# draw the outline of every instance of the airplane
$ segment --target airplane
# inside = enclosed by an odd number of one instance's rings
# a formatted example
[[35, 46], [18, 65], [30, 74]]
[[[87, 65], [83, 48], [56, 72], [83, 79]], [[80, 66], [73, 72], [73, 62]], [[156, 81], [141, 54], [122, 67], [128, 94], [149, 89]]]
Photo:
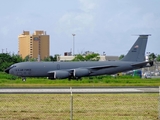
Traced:
[[25, 81], [27, 76], [28, 77], [46, 77], [49, 79], [67, 79], [65, 78], [72, 79], [78, 79], [82, 77], [92, 76], [105, 75], [110, 75], [115, 74], [121, 72], [125, 72], [130, 70], [139, 69], [141, 68], [153, 66], [153, 61], [145, 61], [145, 52], [149, 34], [145, 35], [140, 35], [129, 51], [125, 56], [125, 57], [120, 60], [114, 61], [91, 61], [65, 62], [42, 62], [44, 61], [37, 62], [39, 61], [33, 62], [22, 62], [14, 64], [9, 67], [5, 70], [6, 73], [21, 77], [23, 81]]

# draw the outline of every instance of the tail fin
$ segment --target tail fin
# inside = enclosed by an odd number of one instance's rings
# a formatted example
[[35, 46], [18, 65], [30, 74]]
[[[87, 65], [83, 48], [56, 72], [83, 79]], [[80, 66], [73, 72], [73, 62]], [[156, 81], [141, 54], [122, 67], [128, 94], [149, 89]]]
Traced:
[[145, 53], [148, 37], [149, 36], [151, 35], [139, 35], [138, 39], [137, 40], [127, 54], [121, 61], [134, 61], [141, 62], [145, 60]]

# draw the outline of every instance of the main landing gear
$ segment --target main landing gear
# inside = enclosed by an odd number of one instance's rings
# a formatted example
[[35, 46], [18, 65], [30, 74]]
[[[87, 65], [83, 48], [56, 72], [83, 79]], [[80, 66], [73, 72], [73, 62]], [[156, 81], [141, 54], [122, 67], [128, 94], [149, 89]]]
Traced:
[[26, 79], [25, 77], [24, 77], [22, 77], [22, 81], [24, 81], [25, 83]]

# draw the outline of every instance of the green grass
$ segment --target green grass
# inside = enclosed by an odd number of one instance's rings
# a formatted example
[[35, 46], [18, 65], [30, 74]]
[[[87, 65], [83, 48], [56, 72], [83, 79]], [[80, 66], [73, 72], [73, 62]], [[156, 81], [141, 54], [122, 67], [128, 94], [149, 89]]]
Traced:
[[82, 80], [76, 81], [78, 80], [73, 80], [69, 81], [68, 79], [60, 80], [51, 80], [40, 78], [26, 78], [28, 79], [24, 82], [20, 79], [13, 80], [5, 79], [0, 79], [0, 87], [46, 87], [63, 86], [86, 86], [90, 87], [97, 86], [160, 86], [160, 79], [145, 79], [135, 78], [137, 79], [129, 78], [111, 78], [95, 79], [97, 78], [92, 79], [84, 78]]
[[73, 119], [76, 120], [157, 120], [158, 118], [158, 103], [159, 105], [158, 97], [159, 97], [158, 93], [155, 93], [151, 94], [73, 94], [73, 103], [71, 101], [71, 98], [69, 94], [0, 94], [0, 112], [0, 119], [5, 120], [69, 120], [70, 118], [70, 107], [71, 103], [73, 104]]
[[152, 79], [144, 79], [137, 77], [128, 76], [124, 76], [114, 77], [116, 78], [109, 76], [105, 76], [89, 77], [85, 77], [81, 79], [83, 80], [73, 80], [69, 81], [68, 79], [58, 80], [50, 80], [46, 78], [27, 78], [25, 82], [20, 79], [22, 78], [20, 78], [3, 73], [0, 73], [0, 87], [57, 87], [61, 86], [63, 87], [67, 86], [71, 87], [78, 86], [82, 87], [84, 86], [89, 87], [93, 87], [110, 86], [160, 86], [160, 78]]

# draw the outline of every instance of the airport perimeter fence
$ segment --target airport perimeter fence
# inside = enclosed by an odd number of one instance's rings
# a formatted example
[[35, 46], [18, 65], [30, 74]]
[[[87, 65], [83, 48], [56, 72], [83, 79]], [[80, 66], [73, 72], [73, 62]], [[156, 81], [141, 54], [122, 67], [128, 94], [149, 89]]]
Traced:
[[159, 93], [126, 93], [120, 94], [122, 93], [117, 93], [111, 94], [113, 93], [105, 94], [107, 93], [97, 94], [69, 94], [0, 94], [0, 120], [158, 120], [160, 106], [159, 97]]

